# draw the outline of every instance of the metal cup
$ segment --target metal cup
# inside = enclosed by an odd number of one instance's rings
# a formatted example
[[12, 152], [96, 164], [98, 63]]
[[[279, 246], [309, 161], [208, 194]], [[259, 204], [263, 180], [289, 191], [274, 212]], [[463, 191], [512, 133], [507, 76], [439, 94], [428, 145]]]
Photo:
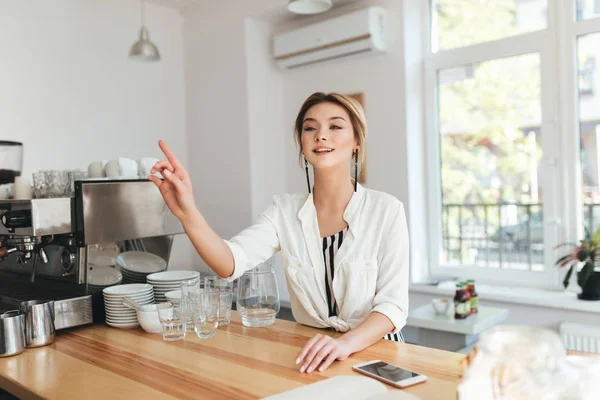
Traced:
[[0, 315], [0, 357], [6, 357], [16, 355], [22, 353], [25, 349], [25, 341], [24, 328], [25, 316], [17, 310], [8, 311]]
[[53, 343], [55, 338], [55, 329], [54, 318], [55, 314], [54, 305], [54, 301], [31, 300], [20, 303], [20, 310], [25, 316], [25, 331], [26, 347], [37, 347], [47, 345]]

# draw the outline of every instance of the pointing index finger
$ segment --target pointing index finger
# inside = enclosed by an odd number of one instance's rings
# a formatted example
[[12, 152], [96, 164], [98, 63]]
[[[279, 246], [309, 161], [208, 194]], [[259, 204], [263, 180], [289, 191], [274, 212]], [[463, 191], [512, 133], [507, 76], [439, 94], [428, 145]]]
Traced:
[[173, 167], [176, 169], [182, 168], [182, 166], [178, 159], [163, 140], [159, 140], [159, 146]]

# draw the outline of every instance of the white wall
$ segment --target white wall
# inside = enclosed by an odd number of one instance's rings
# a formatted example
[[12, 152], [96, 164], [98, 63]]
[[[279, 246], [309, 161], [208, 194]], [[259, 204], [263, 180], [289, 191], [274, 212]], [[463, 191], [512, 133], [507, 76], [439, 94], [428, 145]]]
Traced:
[[[271, 59], [271, 49], [270, 45], [273, 31], [271, 24], [252, 18], [247, 17], [245, 21], [246, 49], [246, 75], [247, 81], [249, 150], [252, 217], [256, 216], [267, 208], [271, 202], [274, 194], [286, 192], [286, 169], [282, 167], [288, 163], [285, 152], [286, 143], [290, 141], [292, 136], [290, 128], [285, 128], [293, 125], [283, 120], [283, 101], [284, 95], [282, 73], [275, 66]], [[280, 291], [280, 297], [285, 301], [289, 300], [289, 294], [286, 282], [281, 257], [278, 253], [274, 260]]]
[[[190, 155], [189, 172], [193, 182], [196, 201], [207, 222], [224, 238], [230, 238], [252, 222], [248, 114], [245, 49], [246, 45], [244, 19], [233, 7], [224, 8], [221, 2], [211, 7], [199, 7], [190, 9], [185, 17], [184, 27], [187, 121]], [[194, 253], [194, 262], [203, 270], [208, 271], [206, 264]]]
[[[279, 72], [271, 62], [270, 53], [271, 24], [251, 16], [262, 11], [280, 7], [271, 0], [257, 0], [251, 3], [242, 1], [205, 5], [189, 9], [185, 16], [184, 31], [189, 143], [192, 154], [189, 168], [195, 189], [196, 200], [201, 211], [211, 226], [224, 238], [230, 238], [249, 225], [270, 204], [273, 195], [286, 191], [285, 142], [293, 137], [283, 118], [283, 84]], [[281, 298], [285, 305], [289, 298], [280, 257], [276, 255], [275, 262]], [[211, 271], [194, 251], [194, 264], [207, 273]]]
[[251, 18], [245, 18], [246, 50], [246, 73], [247, 85], [249, 150], [250, 160], [252, 207], [252, 214], [257, 215], [261, 212], [271, 203], [273, 195], [285, 191], [286, 172], [281, 166], [288, 164], [283, 150], [292, 137], [291, 129], [292, 123], [283, 119], [283, 101], [285, 94], [283, 88], [283, 77], [281, 71], [272, 63], [270, 46], [272, 35], [272, 26], [268, 23]]
[[[0, 18], [0, 139], [24, 142], [24, 177], [30, 178], [32, 172], [44, 169], [86, 168], [90, 161], [122, 157], [161, 156], [156, 142], [162, 138], [167, 140], [177, 154], [187, 163], [183, 61], [183, 19], [179, 12], [162, 6], [146, 5], [146, 25], [162, 56], [160, 63], [140, 63], [127, 60], [129, 48], [136, 39], [140, 23], [139, 2], [134, 0], [29, 0], [25, 1], [3, 1]], [[190, 242], [183, 236], [176, 239], [173, 262], [177, 267], [189, 265]]]
[[[292, 124], [303, 101], [312, 93], [318, 91], [328, 92], [351, 93], [361, 92], [365, 94], [365, 111], [367, 116], [369, 131], [367, 146], [367, 187], [385, 191], [405, 201], [407, 182], [405, 171], [406, 153], [405, 139], [403, 57], [401, 14], [401, 1], [365, 1], [352, 4], [328, 15], [328, 17], [373, 5], [384, 5], [389, 11], [390, 40], [388, 53], [384, 54], [355, 56], [287, 71], [284, 74], [284, 119]], [[293, 140], [288, 140], [287, 152], [288, 190], [293, 192], [306, 190], [305, 174], [296, 161], [297, 149]], [[280, 27], [283, 32], [308, 22], [300, 21]]]

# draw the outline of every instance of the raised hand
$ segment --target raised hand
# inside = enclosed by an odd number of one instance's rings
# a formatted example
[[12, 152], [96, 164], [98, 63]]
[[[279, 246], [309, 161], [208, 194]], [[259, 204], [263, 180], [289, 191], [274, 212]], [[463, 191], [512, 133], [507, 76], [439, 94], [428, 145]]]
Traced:
[[148, 177], [159, 189], [167, 205], [173, 214], [182, 222], [190, 217], [197, 209], [194, 199], [191, 181], [187, 172], [184, 168], [179, 160], [169, 148], [164, 141], [160, 140], [159, 146], [165, 155], [167, 159], [157, 162], [151, 170], [151, 175], [158, 172], [164, 177], [164, 181], [153, 175]]

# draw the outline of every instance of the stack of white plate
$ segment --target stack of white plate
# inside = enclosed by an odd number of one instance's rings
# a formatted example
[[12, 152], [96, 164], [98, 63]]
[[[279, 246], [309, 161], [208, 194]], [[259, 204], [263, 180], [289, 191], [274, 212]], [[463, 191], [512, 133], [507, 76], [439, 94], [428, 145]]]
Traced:
[[88, 285], [88, 289], [90, 293], [95, 293], [100, 291], [107, 287], [109, 287], [121, 283], [123, 277], [121, 273], [113, 267], [105, 266], [91, 266], [88, 271], [87, 281]]
[[156, 302], [158, 303], [167, 301], [166, 297], [166, 293], [172, 291], [180, 289], [181, 281], [187, 280], [200, 281], [200, 274], [198, 271], [190, 270], [175, 270], [173, 271], [166, 271], [148, 275], [147, 282], [154, 287], [154, 291]]
[[140, 305], [150, 304], [154, 304], [154, 298], [153, 287], [148, 284], [126, 284], [113, 286], [103, 289], [106, 316], [105, 321], [110, 326], [118, 328], [133, 328], [139, 326], [136, 311], [125, 306], [122, 303], [125, 296], [129, 297]]
[[146, 279], [149, 274], [160, 272], [166, 270], [167, 266], [167, 262], [159, 256], [148, 252], [136, 251], [132, 251], [128, 252], [124, 252], [117, 257], [117, 265], [123, 276], [123, 283], [146, 283]]

